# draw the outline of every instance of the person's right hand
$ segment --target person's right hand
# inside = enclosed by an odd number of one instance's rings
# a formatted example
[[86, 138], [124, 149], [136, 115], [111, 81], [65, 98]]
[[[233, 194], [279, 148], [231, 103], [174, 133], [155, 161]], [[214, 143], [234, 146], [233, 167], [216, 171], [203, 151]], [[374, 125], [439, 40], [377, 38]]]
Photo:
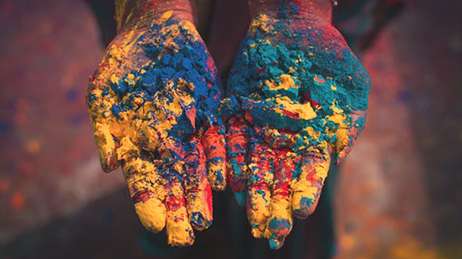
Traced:
[[222, 89], [215, 65], [193, 23], [170, 12], [166, 12], [151, 21], [144, 21], [143, 26], [134, 25], [121, 31], [109, 46], [99, 68], [92, 77], [87, 94], [87, 102], [103, 170], [109, 172], [121, 166], [137, 213], [142, 224], [151, 232], [160, 232], [165, 225], [169, 244], [176, 246], [186, 246], [194, 243], [194, 234], [192, 228], [199, 230], [207, 229], [212, 222], [212, 197], [210, 185], [214, 190], [223, 190], [225, 186], [225, 151], [222, 124], [216, 113], [222, 97]]

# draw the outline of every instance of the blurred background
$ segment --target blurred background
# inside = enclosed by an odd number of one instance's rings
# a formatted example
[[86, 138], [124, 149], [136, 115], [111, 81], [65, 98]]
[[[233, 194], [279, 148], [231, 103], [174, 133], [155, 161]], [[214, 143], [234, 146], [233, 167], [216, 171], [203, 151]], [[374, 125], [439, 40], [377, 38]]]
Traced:
[[[214, 194], [215, 220], [210, 229], [199, 234], [193, 247], [185, 249], [172, 249], [165, 246], [163, 236], [147, 234], [137, 219], [120, 171], [104, 174], [100, 168], [84, 98], [89, 76], [93, 73], [102, 57], [105, 46], [115, 34], [111, 1], [103, 0], [1, 0], [0, 6], [0, 258], [265, 258], [324, 258], [319, 255], [301, 257], [294, 251], [268, 252], [232, 248], [238, 242], [255, 242], [248, 237], [242, 239], [229, 229], [238, 221], [245, 222], [244, 210], [232, 202], [225, 202], [230, 193]], [[323, 212], [329, 215], [331, 254], [336, 258], [370, 258], [411, 259], [462, 258], [462, 1], [400, 0], [339, 0], [340, 5], [335, 11], [336, 23], [366, 67], [372, 78], [369, 114], [366, 128], [349, 157], [334, 176], [338, 180], [330, 185], [333, 206], [319, 211], [304, 222], [297, 221], [292, 236], [302, 235], [295, 229], [314, 229], [316, 220], [325, 220]], [[249, 18], [241, 12], [246, 8], [229, 0], [218, 1], [211, 5], [200, 5], [207, 0], [199, 0], [200, 28], [224, 78], [234, 55], [235, 50], [245, 32]], [[300, 251], [304, 251], [305, 244], [287, 240]], [[319, 247], [323, 245], [319, 238], [326, 232], [317, 233]], [[218, 36], [225, 31], [228, 38]]]

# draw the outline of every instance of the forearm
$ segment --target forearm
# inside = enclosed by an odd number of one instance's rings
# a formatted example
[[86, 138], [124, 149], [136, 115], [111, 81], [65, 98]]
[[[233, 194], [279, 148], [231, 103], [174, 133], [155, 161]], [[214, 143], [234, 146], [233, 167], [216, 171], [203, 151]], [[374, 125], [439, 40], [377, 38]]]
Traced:
[[301, 18], [308, 19], [312, 18], [318, 20], [326, 21], [330, 22], [332, 15], [332, 7], [333, 5], [331, 0], [249, 0], [249, 3], [252, 17], [255, 17], [261, 14], [264, 14], [272, 16], [276, 18]]
[[118, 31], [122, 31], [126, 28], [130, 28], [135, 25], [141, 27], [147, 26], [154, 19], [160, 16], [167, 11], [171, 11], [172, 15], [182, 20], [188, 20], [194, 22], [195, 6], [195, 0], [115, 0], [116, 10], [116, 19], [118, 27]]

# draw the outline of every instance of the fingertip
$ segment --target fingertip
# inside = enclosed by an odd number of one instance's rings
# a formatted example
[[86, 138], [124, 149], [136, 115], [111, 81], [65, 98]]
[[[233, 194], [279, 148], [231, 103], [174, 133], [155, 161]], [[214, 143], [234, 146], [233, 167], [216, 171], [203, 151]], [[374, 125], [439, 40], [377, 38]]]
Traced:
[[364, 128], [367, 115], [367, 111], [352, 111], [351, 115], [353, 122], [353, 126], [348, 130], [347, 134], [344, 129], [335, 135], [339, 136], [335, 144], [336, 148], [336, 154], [337, 152], [336, 159], [333, 161], [337, 164], [340, 164], [350, 153], [357, 139]]
[[161, 231], [165, 227], [166, 217], [166, 210], [165, 205], [162, 200], [163, 200], [164, 191], [163, 188], [154, 183], [153, 179], [157, 178], [157, 172], [153, 163], [142, 160], [138, 158], [136, 159], [128, 160], [123, 166], [124, 177], [130, 192], [131, 197], [134, 204], [135, 210], [143, 226], [151, 232], [156, 233]]
[[292, 199], [292, 209], [296, 217], [302, 219], [306, 218], [314, 212], [320, 197], [323, 185], [328, 173], [330, 164], [330, 155], [323, 158], [304, 157], [302, 163], [302, 172], [299, 178], [295, 184]]
[[291, 197], [292, 191], [290, 187], [290, 183], [293, 178], [293, 173], [296, 168], [296, 162], [298, 159], [294, 153], [287, 150], [278, 150], [275, 155], [277, 159], [274, 163], [274, 180], [272, 188], [271, 215], [268, 221], [267, 228], [269, 232], [267, 235], [270, 240], [270, 247], [273, 249], [279, 249], [283, 244], [285, 239], [291, 232], [293, 224], [292, 214]]
[[169, 215], [167, 219], [167, 224], [166, 229], [168, 240], [168, 244], [172, 246], [181, 247], [190, 246], [194, 243], [195, 239], [194, 233], [191, 225], [188, 221], [190, 220], [185, 220], [186, 210], [185, 208], [181, 209], [183, 212], [174, 213], [175, 215]]
[[295, 216], [296, 217], [300, 219], [305, 219], [314, 212], [315, 207], [313, 203], [314, 198], [311, 198], [307, 197], [300, 193], [294, 193], [293, 200], [293, 212]]
[[164, 204], [159, 200], [155, 198], [151, 198], [146, 200], [135, 203], [134, 207], [137, 214], [142, 224], [145, 228], [151, 232], [156, 233], [162, 231], [165, 225], [166, 219], [166, 212]]
[[[273, 217], [269, 220], [267, 228], [270, 232], [266, 234], [270, 240], [272, 239], [279, 242], [276, 243], [278, 244], [277, 249], [281, 247], [282, 245], [284, 240], [290, 233], [292, 229], [292, 218], [288, 211], [287, 213], [284, 208], [284, 212], [275, 213], [273, 212]], [[275, 217], [274, 214], [275, 214], [277, 215]]]
[[204, 230], [211, 226], [212, 222], [213, 221], [206, 216], [200, 211], [194, 211], [196, 212], [192, 212], [190, 216], [191, 226], [192, 224], [193, 228], [199, 231], [200, 231]]
[[299, 179], [299, 181], [295, 186], [292, 198], [292, 210], [295, 216], [300, 219], [304, 219], [311, 215], [314, 211], [321, 191], [320, 186], [318, 189], [318, 183], [314, 182], [310, 182], [303, 179]]
[[166, 229], [168, 240], [168, 244], [172, 246], [184, 247], [185, 246], [191, 246], [194, 242], [195, 238], [193, 230], [191, 225], [189, 221], [189, 217], [187, 216], [187, 212], [185, 207], [181, 207], [174, 211], [171, 210], [167, 211]]
[[259, 143], [254, 139], [252, 139], [253, 145], [252, 144], [251, 162], [248, 166], [250, 175], [248, 182], [247, 213], [248, 218], [252, 228], [252, 233], [254, 237], [259, 238], [263, 237], [267, 227], [267, 221], [270, 215], [270, 204], [272, 197], [269, 186], [273, 183], [274, 177], [272, 167], [273, 153], [266, 144]]
[[190, 218], [188, 214], [187, 210], [185, 206], [185, 199], [182, 186], [176, 182], [172, 182], [169, 188], [169, 193], [166, 200], [166, 231], [168, 240], [168, 244], [172, 246], [176, 246], [180, 247], [189, 246], [193, 244], [195, 239], [194, 233], [190, 222]]
[[261, 228], [261, 225], [257, 226], [250, 226], [252, 227], [251, 232], [252, 236], [256, 238], [263, 238], [264, 236], [265, 230]]
[[186, 206], [188, 213], [190, 222], [193, 228], [200, 231], [206, 229], [211, 225], [213, 218], [212, 197], [211, 188], [208, 179], [206, 169], [206, 160], [202, 145], [196, 137], [193, 137], [187, 145], [186, 147], [185, 166], [185, 172], [188, 176], [184, 181], [184, 190], [186, 202]]
[[285, 238], [278, 239], [276, 238], [273, 238], [269, 239], [269, 245], [272, 250], [277, 250], [281, 248], [283, 246]]
[[354, 142], [352, 139], [349, 144], [345, 147], [338, 153], [334, 153], [332, 156], [335, 164], [338, 165], [349, 155], [352, 149]]
[[209, 180], [211, 185], [211, 188], [215, 191], [224, 191], [226, 187], [226, 180], [222, 179], [219, 175], [217, 177], [216, 173], [212, 172], [211, 174], [214, 176], [209, 176]]
[[120, 162], [117, 160], [116, 155], [107, 154], [101, 154], [100, 152], [100, 164], [102, 169], [105, 173], [109, 173], [115, 170], [120, 166]]
[[95, 136], [98, 147], [99, 159], [101, 166], [101, 170], [102, 168], [104, 172], [108, 173], [115, 170], [116, 169], [120, 166], [120, 162], [117, 157], [116, 146], [114, 140], [112, 139], [112, 135], [108, 136], [104, 135], [99, 135], [98, 137], [98, 133], [95, 133]]

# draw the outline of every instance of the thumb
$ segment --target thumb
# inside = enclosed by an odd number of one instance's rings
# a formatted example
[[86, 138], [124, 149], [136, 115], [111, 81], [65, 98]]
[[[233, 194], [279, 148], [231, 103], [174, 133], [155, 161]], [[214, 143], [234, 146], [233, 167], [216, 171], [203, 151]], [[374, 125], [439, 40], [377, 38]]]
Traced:
[[367, 116], [367, 110], [361, 111], [352, 111], [351, 115], [352, 117], [352, 126], [347, 130], [343, 130], [346, 132], [341, 133], [337, 133], [338, 138], [335, 144], [337, 156], [335, 160], [336, 164], [340, 164], [351, 151], [353, 146], [354, 146], [355, 142], [359, 135], [362, 131], [364, 129]]

